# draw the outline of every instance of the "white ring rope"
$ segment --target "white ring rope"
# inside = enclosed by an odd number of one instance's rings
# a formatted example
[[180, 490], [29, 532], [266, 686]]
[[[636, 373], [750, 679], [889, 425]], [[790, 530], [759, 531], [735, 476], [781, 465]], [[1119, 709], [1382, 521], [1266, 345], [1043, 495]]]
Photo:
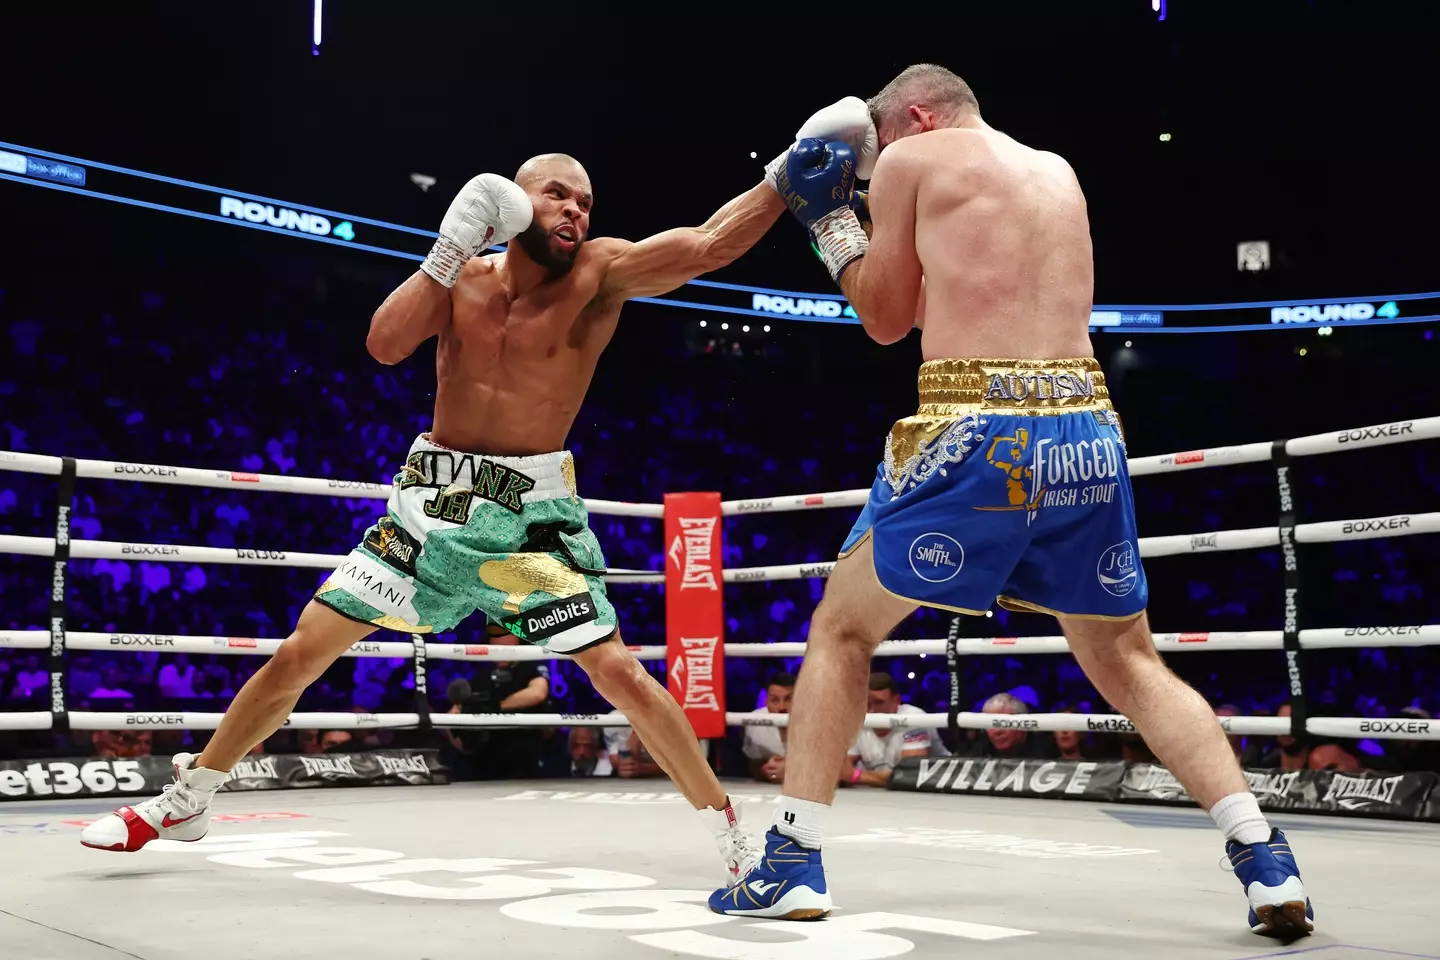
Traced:
[[[163, 544], [70, 539], [71, 559], [101, 559], [183, 563], [213, 563], [300, 568], [332, 569], [348, 555]], [[1440, 512], [1300, 524], [1294, 528], [1297, 543], [1315, 543], [1403, 536], [1440, 532]], [[1138, 538], [1141, 557], [1255, 549], [1279, 545], [1279, 532], [1275, 526], [1197, 534]], [[836, 563], [825, 562], [725, 569], [722, 578], [727, 583], [773, 581], [828, 577]], [[56, 543], [53, 537], [0, 535], [0, 554], [53, 557]], [[606, 582], [664, 583], [664, 572], [612, 568], [605, 575]]]
[[[232, 488], [363, 499], [387, 499], [392, 485], [369, 482], [204, 469], [76, 458], [76, 478], [121, 480], [212, 488]], [[54, 476], [61, 473], [61, 457], [0, 450], [0, 470], [6, 470]], [[582, 498], [589, 513], [598, 514], [663, 518], [663, 505]]]
[[[75, 459], [77, 478], [110, 479], [216, 488], [233, 488], [381, 500], [389, 496], [390, 484], [120, 462], [107, 460]], [[1288, 439], [1284, 451], [1293, 458], [1440, 437], [1440, 417], [1428, 417]], [[1127, 459], [1131, 477], [1270, 460], [1274, 447], [1269, 441]], [[869, 493], [864, 489], [780, 497], [722, 501], [723, 515], [863, 506]], [[0, 450], [0, 469], [54, 476], [61, 473], [61, 457]], [[588, 513], [663, 518], [663, 505], [584, 499]]]
[[[274, 655], [282, 639], [67, 631], [64, 642], [67, 650], [183, 653], [193, 655]], [[1299, 631], [1300, 647], [1311, 649], [1414, 647], [1440, 644], [1440, 624], [1428, 625], [1306, 629]], [[1156, 633], [1152, 636], [1157, 650], [1168, 653], [1283, 649], [1283, 632], [1274, 631]], [[508, 662], [570, 659], [545, 648], [514, 644], [426, 642], [426, 659], [480, 662]], [[983, 638], [958, 639], [956, 648], [961, 655], [1020, 655], [1069, 653], [1064, 636], [1047, 637]], [[755, 658], [785, 658], [804, 657], [806, 642], [724, 643], [724, 656]], [[873, 656], [890, 657], [945, 655], [947, 642], [943, 638], [882, 641]], [[414, 652], [411, 641], [363, 641], [354, 644], [340, 656], [356, 658], [409, 658]], [[52, 636], [45, 630], [0, 630], [0, 649], [48, 649]], [[666, 647], [660, 645], [627, 647], [640, 660], [666, 660]]]
[[[391, 488], [384, 484], [76, 459], [75, 477], [376, 499], [388, 497]], [[345, 555], [78, 540], [71, 540], [72, 559], [123, 559], [318, 568], [334, 567]], [[275, 639], [69, 632], [63, 638], [66, 649], [101, 650], [122, 649], [224, 654], [273, 654], [282, 641]], [[1284, 453], [1297, 457], [1440, 437], [1440, 416], [1286, 440]], [[1057, 714], [995, 715], [960, 712], [954, 724], [961, 729], [1135, 733], [1134, 723], [1118, 715]], [[1440, 512], [1296, 525], [1296, 542], [1315, 543], [1440, 532]], [[1301, 648], [1421, 646], [1440, 642], [1440, 625], [1330, 628], [1298, 631]], [[1270, 527], [1139, 539], [1142, 557], [1261, 548], [1280, 544], [1278, 528]], [[1130, 476], [1271, 460], [1276, 447], [1273, 443], [1251, 443], [1128, 460]], [[71, 729], [216, 729], [224, 714], [193, 712], [77, 712], [67, 713]], [[1305, 731], [1316, 736], [1440, 740], [1440, 722], [1405, 719], [1311, 717]], [[429, 714], [429, 723], [437, 727], [628, 726], [624, 717], [569, 714], [446, 714]], [[1284, 649], [1281, 631], [1156, 634], [1155, 645], [1164, 651]], [[848, 491], [722, 502], [723, 515], [863, 506], [868, 490]], [[285, 725], [310, 729], [406, 728], [420, 726], [420, 714], [294, 713]], [[544, 649], [513, 645], [425, 643], [428, 659], [495, 661], [558, 659]], [[1064, 653], [1069, 649], [1063, 637], [962, 639], [956, 646], [964, 654]], [[833, 562], [725, 569], [724, 582], [752, 582], [829, 576]], [[1218, 720], [1226, 731], [1239, 735], [1293, 734], [1290, 717], [1225, 717]], [[950, 723], [949, 714], [866, 714], [864, 727], [944, 729]], [[0, 469], [60, 476], [60, 457], [0, 451]], [[805, 643], [726, 643], [726, 656], [804, 656]], [[52, 537], [0, 536], [0, 553], [53, 557], [57, 541]], [[586, 499], [589, 513], [664, 518], [663, 505]], [[346, 650], [345, 656], [405, 658], [416, 653], [413, 643], [363, 641]], [[51, 712], [0, 712], [0, 730], [50, 730], [55, 719]], [[946, 640], [882, 642], [876, 656], [945, 654]], [[42, 649], [52, 644], [50, 632], [0, 630], [0, 648]], [[788, 715], [726, 713], [728, 726], [787, 726]], [[663, 572], [611, 570], [605, 579], [614, 582], [665, 582]], [[638, 659], [665, 660], [666, 647], [631, 647]]]
[[[962, 712], [957, 715], [957, 728], [976, 730], [1021, 730], [1031, 733], [1066, 731], [1124, 734], [1138, 732], [1132, 722], [1120, 715], [1064, 713], [1008, 715]], [[72, 730], [215, 730], [220, 725], [224, 713], [155, 710], [130, 712], [71, 711], [68, 715]], [[1321, 737], [1440, 740], [1440, 722], [1408, 719], [1318, 717], [1307, 720], [1306, 732]], [[618, 727], [631, 725], [623, 715], [563, 714], [431, 714], [430, 723], [437, 727], [517, 728], [522, 727]], [[290, 714], [284, 727], [302, 729], [393, 729], [418, 727], [421, 717], [416, 713], [372, 714], [315, 712]], [[949, 715], [943, 713], [867, 714], [862, 725], [869, 729], [946, 729]], [[1270, 736], [1293, 734], [1291, 717], [1216, 717], [1223, 729], [1229, 734]], [[51, 730], [53, 717], [49, 712], [0, 712], [0, 730]], [[788, 726], [788, 714], [726, 713], [726, 726]]]

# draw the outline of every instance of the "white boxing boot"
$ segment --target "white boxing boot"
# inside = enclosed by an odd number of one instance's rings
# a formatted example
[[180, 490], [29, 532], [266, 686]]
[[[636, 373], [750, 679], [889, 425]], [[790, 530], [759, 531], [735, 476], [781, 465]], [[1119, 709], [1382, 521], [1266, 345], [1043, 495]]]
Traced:
[[166, 786], [161, 796], [130, 806], [125, 806], [85, 828], [81, 834], [81, 843], [87, 847], [118, 852], [137, 852], [152, 840], [159, 839], [193, 842], [206, 836], [210, 820], [208, 807], [215, 793], [228, 777], [228, 773], [195, 766], [196, 756], [181, 752], [173, 757], [176, 782]]
[[740, 823], [740, 813], [738, 805], [731, 804], [727, 798], [725, 808], [717, 810], [711, 806], [697, 812], [716, 840], [722, 859], [728, 884], [733, 885], [758, 864], [763, 857], [763, 850]]

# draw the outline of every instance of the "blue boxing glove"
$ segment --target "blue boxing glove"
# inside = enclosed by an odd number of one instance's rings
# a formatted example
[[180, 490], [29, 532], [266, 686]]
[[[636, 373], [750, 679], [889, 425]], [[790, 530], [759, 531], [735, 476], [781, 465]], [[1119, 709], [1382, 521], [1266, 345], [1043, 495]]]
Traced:
[[868, 249], [868, 239], [852, 205], [856, 172], [856, 154], [849, 145], [841, 141], [824, 142], [810, 137], [799, 141], [787, 157], [785, 166], [778, 179], [779, 192], [790, 210], [810, 231], [822, 260], [837, 283], [846, 268], [865, 255]]

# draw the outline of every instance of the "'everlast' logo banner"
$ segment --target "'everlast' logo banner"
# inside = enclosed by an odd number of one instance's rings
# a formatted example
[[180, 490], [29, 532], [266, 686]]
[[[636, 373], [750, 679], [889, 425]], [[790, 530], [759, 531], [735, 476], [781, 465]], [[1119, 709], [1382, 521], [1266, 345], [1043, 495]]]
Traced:
[[681, 706], [686, 709], [721, 710], [714, 686], [714, 663], [716, 651], [719, 645], [719, 637], [683, 637], [683, 655], [676, 659], [671, 669], [672, 676], [683, 691]]
[[1083, 379], [1072, 371], [1046, 374], [992, 374], [985, 397], [987, 401], [998, 399], [1015, 401], [1060, 399], [1074, 397], [1094, 398], [1095, 390], [1092, 376], [1087, 373]]
[[1396, 801], [1396, 792], [1406, 777], [1402, 775], [1379, 778], [1362, 778], [1335, 773], [1322, 802], [1333, 803], [1346, 810], [1362, 810], [1373, 807], [1394, 805]]
[[1144, 799], [1168, 802], [1177, 801], [1186, 801], [1190, 799], [1183, 787], [1165, 767], [1153, 764], [1133, 764], [1128, 767], [1122, 781], [1121, 792], [1122, 797], [1134, 799]]
[[312, 777], [325, 775], [359, 777], [353, 765], [353, 757], [347, 756], [331, 757], [302, 755], [298, 757], [305, 769], [306, 776]]
[[420, 774], [428, 777], [429, 769], [423, 756], [417, 755], [398, 757], [377, 756], [383, 776], [401, 776], [407, 774]]
[[467, 522], [474, 496], [494, 503], [517, 514], [523, 512], [522, 495], [536, 486], [535, 479], [491, 460], [469, 454], [457, 454], [447, 451], [416, 451], [408, 457], [400, 488], [419, 486], [438, 488], [436, 495], [422, 506], [427, 516], [459, 524]]
[[410, 577], [416, 576], [416, 559], [421, 550], [419, 541], [393, 521], [389, 516], [380, 519], [374, 528], [367, 532], [362, 545], [370, 552]]
[[273, 757], [266, 757], [252, 760], [248, 759], [237, 762], [228, 775], [227, 781], [246, 779], [265, 779], [280, 780], [280, 775], [277, 769], [277, 759]]
[[679, 566], [682, 572], [681, 590], [698, 588], [715, 591], [719, 589], [711, 562], [712, 542], [717, 521], [714, 517], [700, 518], [680, 517], [681, 534], [675, 538], [669, 551], [670, 559]]
[[1300, 771], [1277, 773], [1260, 770], [1245, 770], [1244, 772], [1252, 793], [1262, 800], [1286, 798], [1299, 777]]
[[595, 621], [598, 616], [595, 604], [587, 593], [549, 602], [521, 614], [503, 619], [500, 623], [515, 636], [533, 644], [538, 644], [564, 631], [579, 625]]

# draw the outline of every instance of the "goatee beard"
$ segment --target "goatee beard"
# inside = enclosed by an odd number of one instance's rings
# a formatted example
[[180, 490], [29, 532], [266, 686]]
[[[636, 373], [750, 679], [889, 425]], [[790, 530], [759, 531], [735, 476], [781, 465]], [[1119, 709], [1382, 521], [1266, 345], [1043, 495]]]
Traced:
[[549, 245], [550, 233], [533, 223], [524, 231], [513, 239], [529, 257], [556, 277], [565, 276], [572, 268], [581, 244], [577, 243], [575, 247], [575, 255], [567, 256], [556, 254]]

